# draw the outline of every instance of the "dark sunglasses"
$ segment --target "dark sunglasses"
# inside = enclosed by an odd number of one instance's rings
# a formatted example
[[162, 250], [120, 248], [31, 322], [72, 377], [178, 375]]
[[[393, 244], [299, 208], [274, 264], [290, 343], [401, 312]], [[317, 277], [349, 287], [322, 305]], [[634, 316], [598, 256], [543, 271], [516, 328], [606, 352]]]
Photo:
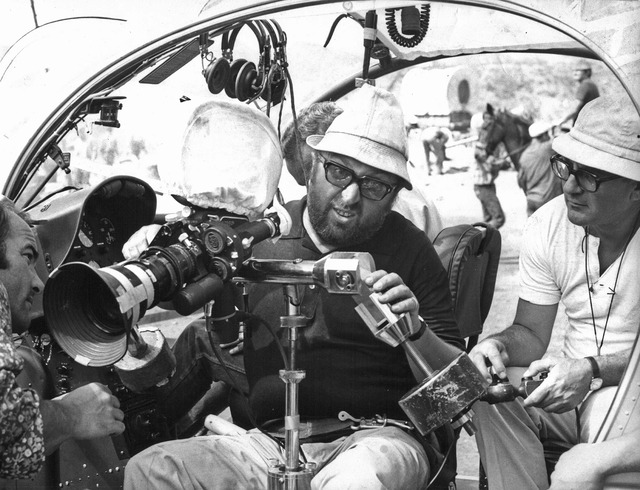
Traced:
[[366, 176], [358, 178], [354, 171], [340, 164], [330, 160], [324, 160], [325, 177], [328, 182], [342, 189], [344, 189], [354, 182], [357, 184], [361, 195], [369, 200], [379, 201], [383, 199], [397, 187], [371, 177]]
[[579, 187], [585, 191], [590, 192], [596, 192], [602, 182], [610, 181], [620, 178], [619, 176], [610, 174], [606, 175], [598, 175], [581, 168], [574, 168], [579, 164], [559, 154], [553, 154], [550, 159], [552, 170], [557, 177], [564, 181], [568, 180], [570, 174], [574, 176]]

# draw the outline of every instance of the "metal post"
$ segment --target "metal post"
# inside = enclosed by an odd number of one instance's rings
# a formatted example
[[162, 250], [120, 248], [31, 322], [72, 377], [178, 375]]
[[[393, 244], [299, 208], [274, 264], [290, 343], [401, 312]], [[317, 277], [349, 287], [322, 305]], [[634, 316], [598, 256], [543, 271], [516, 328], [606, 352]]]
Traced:
[[299, 394], [298, 385], [305, 377], [305, 371], [296, 369], [296, 354], [298, 334], [298, 329], [307, 325], [307, 319], [300, 314], [300, 307], [297, 286], [292, 284], [283, 286], [287, 303], [287, 315], [281, 318], [281, 327], [288, 329], [287, 336], [289, 347], [289, 368], [278, 371], [280, 378], [285, 382], [286, 394], [286, 400], [284, 424], [285, 428], [285, 465], [280, 464], [276, 461], [270, 462], [268, 473], [268, 490], [308, 490], [315, 471], [315, 463], [301, 464], [299, 447], [300, 439], [300, 417], [298, 411], [298, 404]]

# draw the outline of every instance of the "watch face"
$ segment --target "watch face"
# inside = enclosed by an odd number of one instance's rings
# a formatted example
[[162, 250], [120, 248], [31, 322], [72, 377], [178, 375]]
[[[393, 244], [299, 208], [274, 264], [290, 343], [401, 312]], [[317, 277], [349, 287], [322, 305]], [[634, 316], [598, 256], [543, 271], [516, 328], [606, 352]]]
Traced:
[[590, 387], [590, 391], [595, 391], [601, 388], [603, 383], [603, 379], [601, 378], [594, 378], [591, 380]]

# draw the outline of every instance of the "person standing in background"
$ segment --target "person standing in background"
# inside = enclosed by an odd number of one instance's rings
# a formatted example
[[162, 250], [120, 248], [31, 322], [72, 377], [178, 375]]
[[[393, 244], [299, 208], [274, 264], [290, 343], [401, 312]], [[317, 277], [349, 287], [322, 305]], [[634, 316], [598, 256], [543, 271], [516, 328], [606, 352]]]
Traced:
[[488, 128], [494, 121], [495, 117], [492, 109], [489, 105], [487, 109], [483, 114], [483, 122], [479, 132], [479, 137], [476, 143], [474, 152], [475, 166], [473, 177], [474, 191], [482, 206], [483, 218], [484, 222], [496, 228], [497, 229], [504, 225], [506, 218], [497, 195], [495, 181], [505, 160], [498, 160], [493, 154], [487, 155], [485, 137]]
[[591, 80], [592, 70], [590, 64], [583, 60], [579, 60], [574, 67], [573, 78], [578, 84], [575, 94], [575, 98], [576, 102], [573, 110], [557, 122], [554, 126], [560, 126], [564, 123], [570, 120], [572, 125], [580, 112], [585, 105], [596, 98], [600, 95], [597, 85]]
[[529, 128], [529, 134], [532, 138], [531, 142], [521, 155], [517, 178], [519, 187], [524, 191], [527, 202], [527, 216], [529, 216], [544, 204], [562, 193], [562, 181], [554, 176], [549, 160], [554, 153], [551, 146], [551, 139], [549, 135], [550, 124], [541, 122], [534, 122]]
[[432, 151], [436, 159], [434, 172], [439, 175], [443, 175], [443, 163], [446, 159], [445, 150], [445, 146], [450, 136], [441, 128], [432, 126], [423, 129], [420, 135], [424, 148], [428, 171], [428, 175], [432, 175], [432, 165], [430, 157]]

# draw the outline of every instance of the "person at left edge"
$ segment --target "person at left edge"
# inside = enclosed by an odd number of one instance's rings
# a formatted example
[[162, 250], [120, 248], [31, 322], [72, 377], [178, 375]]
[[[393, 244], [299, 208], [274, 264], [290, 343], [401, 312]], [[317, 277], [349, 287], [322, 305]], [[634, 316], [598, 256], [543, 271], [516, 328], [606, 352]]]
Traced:
[[35, 265], [38, 255], [36, 239], [28, 221], [28, 216], [17, 211], [10, 201], [4, 199], [0, 204], [0, 287], [0, 304], [0, 398], [0, 477], [8, 479], [18, 479], [31, 477], [39, 471], [46, 455], [50, 454], [64, 441], [72, 438], [85, 439], [120, 433], [124, 430], [124, 413], [120, 410], [118, 401], [105, 386], [95, 383], [78, 388], [63, 396], [52, 400], [42, 400], [34, 390], [21, 388], [16, 381], [16, 376], [22, 371], [24, 362], [15, 349], [11, 337], [13, 333], [21, 334], [29, 328], [31, 307], [35, 295], [42, 293], [43, 285], [35, 270]]

